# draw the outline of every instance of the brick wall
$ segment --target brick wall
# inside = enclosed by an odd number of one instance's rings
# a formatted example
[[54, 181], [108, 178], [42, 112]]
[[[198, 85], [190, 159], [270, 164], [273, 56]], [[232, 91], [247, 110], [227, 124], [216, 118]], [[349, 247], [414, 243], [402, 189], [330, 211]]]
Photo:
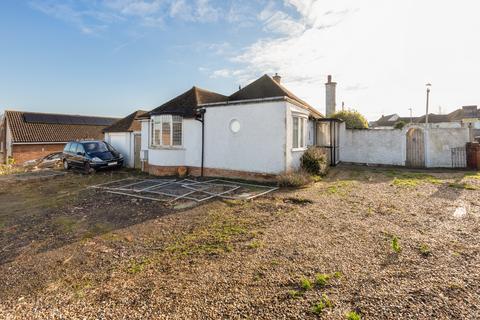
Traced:
[[32, 144], [26, 145], [13, 145], [12, 154], [16, 164], [23, 164], [25, 161], [37, 159], [52, 153], [57, 152], [63, 151], [65, 144], [46, 144], [42, 145], [40, 144]]
[[[204, 176], [211, 177], [221, 177], [266, 182], [270, 182], [276, 179], [276, 175], [270, 174], [264, 174], [252, 172], [230, 170], [222, 169], [208, 168], [204, 168]], [[148, 165], [145, 171], [152, 175], [161, 176], [176, 176], [178, 171], [178, 166], [160, 166]], [[187, 167], [188, 171], [187, 174], [191, 176], [200, 176], [201, 172], [201, 167]]]

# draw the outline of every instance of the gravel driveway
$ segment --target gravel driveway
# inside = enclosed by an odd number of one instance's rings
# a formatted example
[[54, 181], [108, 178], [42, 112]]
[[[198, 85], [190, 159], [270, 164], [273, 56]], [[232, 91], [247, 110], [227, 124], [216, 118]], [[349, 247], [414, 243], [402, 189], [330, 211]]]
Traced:
[[253, 201], [212, 201], [194, 208], [178, 210], [145, 200], [130, 199], [83, 188], [103, 178], [82, 177], [80, 183], [70, 176], [36, 184], [14, 183], [0, 188], [0, 319], [347, 319], [347, 313], [354, 312], [364, 319], [479, 319], [480, 312], [480, 175], [462, 172], [420, 172], [340, 166], [331, 171], [328, 177], [308, 188], [297, 190], [283, 190]]

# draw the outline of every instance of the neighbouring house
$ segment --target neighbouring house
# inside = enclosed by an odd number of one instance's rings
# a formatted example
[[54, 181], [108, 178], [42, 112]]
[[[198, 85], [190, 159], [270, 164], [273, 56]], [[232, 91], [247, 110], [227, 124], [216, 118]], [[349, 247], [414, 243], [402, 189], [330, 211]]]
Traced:
[[[306, 102], [294, 95], [281, 84], [281, 77], [265, 75], [229, 96], [194, 87], [142, 116], [138, 117], [142, 123], [141, 142], [143, 170], [156, 175], [175, 175], [180, 167], [184, 167], [192, 175], [218, 176], [251, 179], [270, 179], [279, 174], [298, 168], [301, 156], [308, 146], [315, 144], [317, 138], [316, 121], [323, 118], [322, 114]], [[332, 85], [327, 83], [327, 88]]]
[[33, 160], [55, 152], [63, 151], [64, 146], [68, 141], [86, 139], [103, 139], [103, 129], [119, 119], [113, 118], [75, 115], [39, 113], [6, 110], [1, 118], [0, 127], [0, 162], [5, 163], [9, 159], [14, 159], [16, 164], [21, 164], [29, 160]]
[[117, 150], [123, 154], [126, 160], [124, 164], [128, 167], [140, 169], [141, 167], [140, 155], [141, 149], [141, 123], [137, 118], [144, 116], [147, 112], [139, 110], [129, 115], [124, 118], [117, 121], [110, 126], [106, 127], [103, 131], [105, 135], [105, 141], [109, 143]]

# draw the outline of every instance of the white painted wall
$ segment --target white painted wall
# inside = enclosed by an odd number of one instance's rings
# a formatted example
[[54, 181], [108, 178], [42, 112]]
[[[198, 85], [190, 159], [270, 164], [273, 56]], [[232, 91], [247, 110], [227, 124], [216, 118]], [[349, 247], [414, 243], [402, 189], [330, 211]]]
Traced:
[[345, 123], [342, 123], [340, 131], [340, 161], [352, 163], [371, 164], [392, 165], [405, 166], [405, 161], [406, 139], [404, 130], [385, 129], [367, 130], [355, 130], [345, 129]]
[[[224, 106], [208, 107], [205, 117], [205, 167], [274, 174], [283, 172], [286, 167], [285, 156], [286, 140], [289, 136], [286, 132], [286, 101], [277, 101], [272, 102], [240, 104]], [[241, 127], [239, 132], [235, 133], [230, 130], [230, 124], [232, 120], [238, 120]]]
[[463, 128], [429, 128], [426, 132], [427, 143], [426, 145], [426, 157], [427, 167], [451, 167], [452, 163], [451, 154], [451, 148], [460, 147], [465, 147], [465, 145], [469, 140], [469, 129], [465, 127]]
[[123, 155], [125, 160], [124, 163], [125, 166], [132, 168], [134, 167], [134, 135], [141, 132], [111, 132], [109, 133], [105, 133], [105, 141], [109, 143], [118, 151]]
[[387, 129], [363, 130], [353, 130], [345, 129], [345, 124], [342, 124], [340, 131], [340, 160], [343, 162], [367, 164], [392, 165], [404, 166], [406, 161], [406, 134], [408, 130], [413, 127], [417, 127], [424, 130], [425, 144], [425, 161], [427, 167], [451, 167], [451, 148], [464, 147], [469, 140], [469, 129], [466, 127], [458, 127], [447, 125], [430, 124], [427, 126], [418, 124], [407, 126], [403, 130]]
[[[288, 171], [298, 169], [300, 166], [300, 159], [303, 154], [307, 148], [293, 149], [293, 115], [297, 114], [298, 115], [309, 116], [309, 111], [299, 107], [291, 103], [287, 102], [286, 105], [286, 165], [285, 169]], [[307, 125], [308, 128], [311, 127]], [[306, 130], [309, 131], [310, 129]], [[308, 139], [307, 142], [308, 145]]]

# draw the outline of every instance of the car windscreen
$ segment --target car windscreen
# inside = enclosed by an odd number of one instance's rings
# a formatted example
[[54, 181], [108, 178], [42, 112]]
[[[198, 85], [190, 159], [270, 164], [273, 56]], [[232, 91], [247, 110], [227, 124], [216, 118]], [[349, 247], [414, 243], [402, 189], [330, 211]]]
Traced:
[[83, 145], [87, 154], [94, 154], [106, 152], [111, 151], [107, 144], [104, 142], [89, 142], [87, 143], [83, 143]]

